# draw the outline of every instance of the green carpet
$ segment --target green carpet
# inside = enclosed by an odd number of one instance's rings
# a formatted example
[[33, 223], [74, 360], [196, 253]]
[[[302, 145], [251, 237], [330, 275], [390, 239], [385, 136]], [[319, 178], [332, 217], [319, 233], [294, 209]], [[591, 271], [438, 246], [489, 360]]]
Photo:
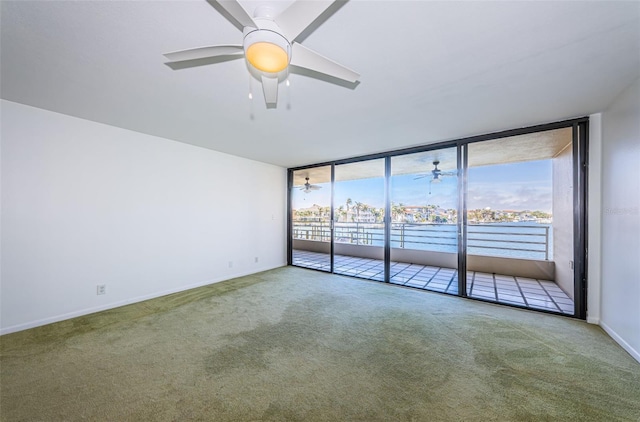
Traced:
[[564, 317], [542, 314], [290, 267], [286, 267], [54, 324], [0, 337], [0, 420], [5, 421], [175, 421], [196, 420], [219, 421], [543, 421], [640, 420], [640, 365], [597, 327]]

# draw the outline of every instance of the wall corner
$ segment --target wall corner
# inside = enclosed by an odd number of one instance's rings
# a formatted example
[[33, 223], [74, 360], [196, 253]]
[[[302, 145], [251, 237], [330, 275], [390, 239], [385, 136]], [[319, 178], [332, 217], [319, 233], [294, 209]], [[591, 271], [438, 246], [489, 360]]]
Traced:
[[589, 116], [588, 168], [587, 219], [588, 217], [587, 241], [587, 322], [599, 325], [601, 314], [601, 225], [602, 203], [601, 181], [602, 173], [602, 113], [597, 113]]

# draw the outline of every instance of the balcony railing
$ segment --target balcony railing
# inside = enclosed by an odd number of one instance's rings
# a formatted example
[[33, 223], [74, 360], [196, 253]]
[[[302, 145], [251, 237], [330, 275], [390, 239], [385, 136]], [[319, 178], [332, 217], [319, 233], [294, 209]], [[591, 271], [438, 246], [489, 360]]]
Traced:
[[[468, 225], [467, 240], [468, 252], [472, 254], [507, 257], [549, 260], [551, 250], [550, 225], [535, 225], [504, 224], [490, 224]], [[452, 224], [408, 223], [392, 223], [390, 234], [391, 247], [457, 253], [457, 226]], [[335, 242], [340, 243], [373, 246], [384, 246], [384, 223], [336, 222], [334, 226]], [[310, 240], [327, 242], [331, 240], [330, 222], [293, 221], [293, 239]]]

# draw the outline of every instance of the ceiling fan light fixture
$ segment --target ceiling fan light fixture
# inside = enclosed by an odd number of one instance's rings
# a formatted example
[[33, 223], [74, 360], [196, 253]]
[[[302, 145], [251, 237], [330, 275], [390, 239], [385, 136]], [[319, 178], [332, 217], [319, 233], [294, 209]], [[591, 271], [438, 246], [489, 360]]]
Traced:
[[259, 42], [253, 44], [247, 48], [246, 55], [247, 59], [252, 66], [261, 71], [269, 73], [276, 73], [285, 69], [288, 65], [288, 58], [286, 52], [280, 47], [274, 44], [263, 42]]
[[290, 60], [290, 46], [287, 40], [274, 32], [266, 30], [257, 30], [247, 34], [244, 40], [244, 44], [245, 56], [250, 65], [261, 72], [270, 73], [277, 73], [282, 71], [288, 67]]

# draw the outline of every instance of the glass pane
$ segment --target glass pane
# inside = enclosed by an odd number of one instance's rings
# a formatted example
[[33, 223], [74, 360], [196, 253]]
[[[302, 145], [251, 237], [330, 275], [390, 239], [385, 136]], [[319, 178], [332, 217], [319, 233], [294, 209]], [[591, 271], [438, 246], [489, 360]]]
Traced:
[[567, 128], [470, 144], [468, 162], [467, 239], [468, 295], [474, 297], [538, 309], [573, 314], [573, 248], [572, 129]]
[[293, 186], [291, 194], [292, 212], [292, 239], [293, 251], [292, 264], [298, 266], [326, 271], [331, 271], [331, 258], [330, 253], [331, 239], [330, 222], [331, 200], [331, 166], [325, 166], [316, 168], [295, 171], [293, 177]]
[[390, 282], [403, 285], [454, 294], [458, 293], [457, 255], [458, 245], [457, 227], [458, 217], [458, 188], [457, 155], [456, 148], [445, 149], [392, 157], [391, 162], [392, 179], [390, 184], [391, 212], [392, 221], [391, 232], [391, 267]]
[[334, 207], [335, 211], [334, 252], [334, 273], [342, 274], [380, 281], [384, 281], [384, 177], [385, 173], [384, 159], [379, 159], [355, 163], [339, 165], [335, 167], [335, 192]]

